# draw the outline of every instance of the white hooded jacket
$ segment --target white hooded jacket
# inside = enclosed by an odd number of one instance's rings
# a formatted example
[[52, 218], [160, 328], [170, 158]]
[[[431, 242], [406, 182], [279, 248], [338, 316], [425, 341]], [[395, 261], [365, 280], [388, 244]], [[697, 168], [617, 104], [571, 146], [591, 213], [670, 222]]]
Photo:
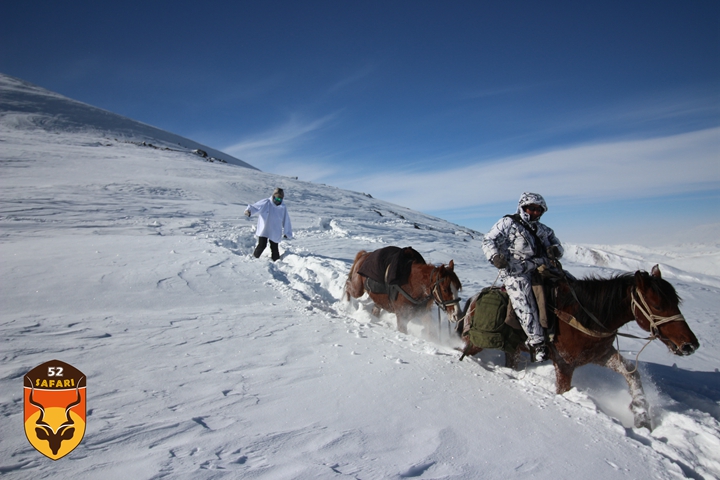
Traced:
[[[543, 249], [536, 247], [534, 236], [524, 227], [509, 217], [502, 217], [490, 230], [483, 239], [482, 248], [488, 260], [492, 260], [493, 256], [497, 254], [503, 254], [508, 261], [507, 274], [514, 275], [523, 275], [531, 272], [541, 265], [547, 263], [547, 258], [540, 253]], [[552, 246], [557, 247], [562, 256], [563, 250], [559, 240], [552, 229], [537, 221], [531, 222], [528, 214], [523, 210], [524, 206], [532, 204], [540, 205], [547, 212], [547, 205], [541, 195], [527, 192], [522, 195], [518, 204], [517, 212], [529, 227], [535, 230], [537, 236], [543, 244], [545, 251]]]
[[259, 214], [256, 236], [261, 237], [265, 237], [277, 244], [281, 241], [283, 234], [289, 239], [293, 239], [292, 228], [290, 218], [285, 204], [275, 205], [271, 198], [266, 198], [248, 206], [247, 209], [253, 214]]

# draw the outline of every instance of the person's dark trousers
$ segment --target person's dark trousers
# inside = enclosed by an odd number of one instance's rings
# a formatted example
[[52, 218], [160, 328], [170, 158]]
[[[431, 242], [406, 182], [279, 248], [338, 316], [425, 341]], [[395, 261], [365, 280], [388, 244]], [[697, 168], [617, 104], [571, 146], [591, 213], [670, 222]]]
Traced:
[[[258, 244], [253, 254], [255, 258], [259, 258], [260, 256], [267, 246], [268, 241], [268, 237], [258, 237]], [[278, 244], [270, 240], [271, 256], [273, 261], [277, 261], [280, 257], [279, 253]]]

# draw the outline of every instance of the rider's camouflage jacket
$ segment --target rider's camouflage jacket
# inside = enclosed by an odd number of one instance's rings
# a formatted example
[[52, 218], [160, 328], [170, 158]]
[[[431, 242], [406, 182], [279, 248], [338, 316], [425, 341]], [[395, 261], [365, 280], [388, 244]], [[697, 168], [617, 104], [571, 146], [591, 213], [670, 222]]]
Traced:
[[[535, 241], [532, 234], [510, 217], [502, 217], [490, 230], [485, 236], [481, 248], [489, 261], [495, 254], [500, 253], [504, 255], [508, 262], [506, 273], [512, 275], [520, 275], [529, 274], [539, 266], [548, 262], [546, 257], [536, 255]], [[557, 246], [562, 256], [563, 250], [559, 240], [551, 228], [537, 221], [531, 222], [528, 215], [521, 207], [533, 203], [541, 205], [547, 210], [545, 203], [540, 195], [526, 193], [521, 197], [517, 212], [530, 227], [536, 229], [535, 233], [544, 245], [546, 250], [551, 246]]]

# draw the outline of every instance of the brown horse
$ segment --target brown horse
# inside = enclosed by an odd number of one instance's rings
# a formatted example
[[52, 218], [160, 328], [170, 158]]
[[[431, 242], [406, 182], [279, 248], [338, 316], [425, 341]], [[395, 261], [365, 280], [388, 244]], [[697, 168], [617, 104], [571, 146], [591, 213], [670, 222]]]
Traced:
[[[550, 350], [556, 373], [556, 390], [559, 395], [570, 390], [574, 369], [592, 363], [607, 367], [623, 375], [628, 384], [632, 400], [630, 406], [636, 427], [651, 428], [649, 409], [638, 371], [633, 363], [623, 358], [613, 345], [617, 335], [632, 336], [618, 333], [619, 328], [633, 320], [644, 330], [651, 333], [647, 340], [659, 339], [676, 355], [691, 355], [699, 346], [699, 342], [687, 324], [679, 309], [680, 299], [672, 285], [663, 279], [657, 264], [650, 274], [641, 271], [619, 275], [606, 279], [592, 277], [581, 280], [562, 281], [558, 284], [554, 310], [559, 319], [555, 338]], [[519, 355], [519, 350], [506, 359], [506, 365], [514, 365]], [[469, 354], [479, 353], [479, 349], [472, 349]], [[467, 305], [465, 310], [470, 312], [471, 305]]]
[[351, 297], [360, 298], [366, 291], [375, 304], [373, 314], [377, 314], [377, 309], [381, 308], [396, 315], [398, 331], [407, 334], [407, 326], [411, 319], [419, 316], [423, 318], [424, 331], [429, 333], [431, 329], [429, 311], [434, 303], [443, 308], [452, 322], [457, 322], [460, 313], [458, 291], [462, 288], [461, 283], [454, 271], [454, 263], [452, 259], [448, 265], [435, 265], [413, 262], [407, 283], [399, 286], [399, 290], [395, 295], [384, 293], [374, 293], [366, 289], [365, 277], [358, 273], [369, 253], [363, 250], [357, 254], [348, 276], [345, 287], [346, 301]]

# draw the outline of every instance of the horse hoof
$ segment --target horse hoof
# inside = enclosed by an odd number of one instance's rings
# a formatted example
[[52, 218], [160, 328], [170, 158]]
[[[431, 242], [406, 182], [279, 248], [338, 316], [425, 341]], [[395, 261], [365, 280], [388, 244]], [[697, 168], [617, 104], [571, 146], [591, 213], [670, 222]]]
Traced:
[[634, 418], [634, 424], [635, 428], [646, 428], [651, 431], [652, 429], [650, 419], [648, 415], [646, 414], [642, 414], [637, 416]]

